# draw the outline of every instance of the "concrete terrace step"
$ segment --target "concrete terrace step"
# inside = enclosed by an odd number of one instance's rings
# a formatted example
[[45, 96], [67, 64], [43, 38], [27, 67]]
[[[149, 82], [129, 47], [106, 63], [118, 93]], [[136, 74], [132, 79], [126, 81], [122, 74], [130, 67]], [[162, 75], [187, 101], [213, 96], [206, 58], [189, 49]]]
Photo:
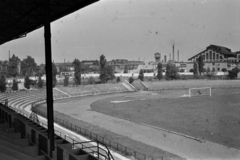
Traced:
[[53, 88], [53, 89], [66, 95], [69, 97], [71, 97], [71, 95], [63, 91], [58, 89], [59, 88]]
[[0, 160], [19, 160], [16, 158], [10, 156], [12, 155], [6, 155], [8, 154], [1, 153], [1, 150], [0, 152]]
[[45, 156], [44, 155], [40, 155], [33, 157], [27, 155], [15, 150], [11, 148], [6, 147], [0, 143], [0, 153], [4, 155], [9, 155], [7, 156], [12, 158], [10, 159], [25, 160], [46, 160]]
[[135, 87], [133, 86], [128, 82], [125, 82], [121, 84], [129, 91], [135, 91]]
[[[15, 133], [13, 129], [11, 128], [7, 128], [6, 126], [2, 125], [0, 125], [5, 127], [3, 128], [1, 128], [0, 135], [0, 153], [9, 155], [9, 153], [14, 153], [15, 157], [12, 158], [19, 158], [19, 157], [23, 159], [33, 159], [38, 158], [36, 159], [41, 159], [45, 158], [41, 156], [39, 158], [39, 154], [38, 147], [36, 146], [30, 145], [29, 141], [26, 139], [21, 138], [21, 134], [19, 133]], [[19, 155], [19, 156], [15, 156], [17, 155]]]

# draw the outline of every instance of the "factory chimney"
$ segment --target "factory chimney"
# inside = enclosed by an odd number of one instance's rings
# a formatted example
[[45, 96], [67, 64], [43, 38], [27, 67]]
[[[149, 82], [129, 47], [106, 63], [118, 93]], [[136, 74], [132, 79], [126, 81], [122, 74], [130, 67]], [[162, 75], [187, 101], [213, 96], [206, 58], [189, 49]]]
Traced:
[[10, 49], [9, 52], [9, 62], [11, 57], [10, 56]]
[[178, 63], [179, 61], [179, 49], [178, 51]]
[[167, 63], [167, 57], [168, 56], [164, 55], [164, 63]]
[[174, 52], [174, 44], [173, 47], [173, 63], [175, 61]]

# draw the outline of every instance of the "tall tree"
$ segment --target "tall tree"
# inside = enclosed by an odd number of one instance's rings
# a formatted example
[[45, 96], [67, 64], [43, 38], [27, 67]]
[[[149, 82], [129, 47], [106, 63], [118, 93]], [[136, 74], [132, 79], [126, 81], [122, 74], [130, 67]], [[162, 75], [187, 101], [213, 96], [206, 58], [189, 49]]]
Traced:
[[17, 91], [18, 89], [18, 83], [15, 78], [14, 80], [13, 78], [12, 90]]
[[198, 63], [195, 61], [194, 60], [194, 64], [193, 68], [194, 66], [193, 71], [194, 69], [193, 73], [195, 76], [198, 75]]
[[1, 92], [5, 92], [6, 90], [6, 80], [5, 75], [1, 74], [0, 77], [0, 90]]
[[57, 69], [55, 64], [53, 62], [52, 64], [52, 87], [54, 88], [56, 85], [57, 81], [56, 77], [57, 73]]
[[106, 68], [106, 81], [111, 80], [113, 80], [115, 78], [114, 69], [113, 70], [112, 66], [107, 65]]
[[101, 55], [100, 58], [100, 67], [99, 65], [100, 73], [100, 78], [101, 82], [106, 83], [106, 80], [107, 76], [106, 69], [107, 61], [104, 55]]
[[38, 76], [42, 76], [42, 75], [46, 74], [45, 64], [39, 64], [41, 65], [37, 66], [37, 74]]
[[144, 73], [142, 69], [141, 69], [139, 73], [138, 78], [142, 81], [144, 81]]
[[81, 83], [81, 62], [77, 59], [76, 58], [73, 62], [74, 68], [74, 75], [75, 85], [80, 85]]
[[108, 65], [107, 66], [107, 61], [104, 55], [101, 55], [100, 58], [100, 67], [99, 65], [100, 73], [100, 77], [99, 77], [102, 83], [105, 83], [109, 80], [111, 80], [115, 78], [114, 71], [112, 67]]
[[200, 76], [202, 73], [203, 71], [204, 73], [204, 60], [202, 55], [200, 55], [200, 56], [197, 60], [198, 65], [198, 69]]
[[162, 73], [162, 63], [158, 63], [157, 70], [158, 70], [157, 77], [160, 81], [161, 80], [163, 76]]
[[35, 62], [34, 58], [30, 57], [32, 56], [27, 56], [27, 58], [22, 60], [21, 65], [21, 72], [24, 77], [27, 73], [30, 77], [31, 76], [36, 75], [37, 64]]
[[175, 64], [171, 61], [169, 61], [166, 66], [166, 80], [170, 80], [177, 79], [177, 74], [178, 70]]
[[21, 60], [16, 56], [13, 54], [11, 58], [9, 59], [8, 70], [8, 76], [13, 77], [17, 77], [15, 76], [19, 75], [20, 71]]
[[5, 61], [1, 61], [0, 63], [1, 73], [2, 74], [6, 76], [8, 75], [8, 62], [6, 59]]

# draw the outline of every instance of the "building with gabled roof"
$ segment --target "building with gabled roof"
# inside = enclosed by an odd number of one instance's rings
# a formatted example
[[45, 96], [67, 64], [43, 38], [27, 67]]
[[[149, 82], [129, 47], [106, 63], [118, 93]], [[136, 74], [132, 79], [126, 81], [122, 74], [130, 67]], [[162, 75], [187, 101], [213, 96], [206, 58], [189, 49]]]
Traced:
[[209, 45], [205, 50], [195, 55], [188, 59], [187, 71], [188, 70], [193, 68], [193, 62], [197, 61], [197, 59], [201, 56], [203, 57], [204, 63], [205, 63], [204, 68], [217, 71], [222, 71], [223, 68], [230, 70], [234, 68], [235, 67], [239, 67], [240, 63], [240, 51], [234, 52], [230, 51], [232, 50], [226, 47], [215, 45]]
[[240, 51], [234, 52], [230, 51], [232, 50], [226, 47], [215, 45], [210, 45], [203, 51], [199, 53], [188, 59], [189, 62], [193, 62], [197, 60], [201, 54], [203, 56], [204, 62], [240, 62]]

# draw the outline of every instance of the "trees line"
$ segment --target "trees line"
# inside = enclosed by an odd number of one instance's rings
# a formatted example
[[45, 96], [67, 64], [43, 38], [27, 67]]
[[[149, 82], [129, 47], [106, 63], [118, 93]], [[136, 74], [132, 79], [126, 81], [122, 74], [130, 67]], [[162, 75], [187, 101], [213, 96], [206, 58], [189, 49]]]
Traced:
[[[26, 89], [30, 89], [30, 87], [34, 82], [28, 77], [33, 76], [38, 76], [37, 85], [40, 88], [44, 87], [43, 86], [44, 82], [41, 77], [44, 73], [45, 75], [45, 67], [42, 69], [36, 64], [34, 58], [27, 56], [27, 58], [22, 61], [16, 56], [14, 55], [8, 60], [10, 61], [0, 61], [1, 72], [0, 73], [0, 90], [1, 92], [5, 92], [7, 88], [7, 84], [6, 79], [8, 77], [14, 77], [13, 82], [11, 85], [12, 90], [18, 90], [18, 82], [15, 78], [20, 75], [24, 77], [24, 86]], [[101, 81], [101, 83], [106, 83], [106, 82], [115, 78], [114, 71], [111, 66], [107, 66], [107, 61], [104, 55], [101, 55], [100, 58], [99, 70], [100, 74], [99, 78]], [[81, 85], [81, 73], [84, 72], [84, 68], [83, 68], [79, 59], [75, 59], [72, 63], [74, 67], [74, 81], [75, 85]], [[57, 76], [57, 70], [56, 66], [53, 62], [52, 65], [52, 83], [53, 87], [55, 87], [57, 83], [56, 74]], [[69, 77], [66, 75], [64, 79], [64, 86], [67, 86], [69, 83]], [[21, 68], [21, 72], [19, 72], [19, 67]], [[62, 68], [65, 69], [67, 68]]]

